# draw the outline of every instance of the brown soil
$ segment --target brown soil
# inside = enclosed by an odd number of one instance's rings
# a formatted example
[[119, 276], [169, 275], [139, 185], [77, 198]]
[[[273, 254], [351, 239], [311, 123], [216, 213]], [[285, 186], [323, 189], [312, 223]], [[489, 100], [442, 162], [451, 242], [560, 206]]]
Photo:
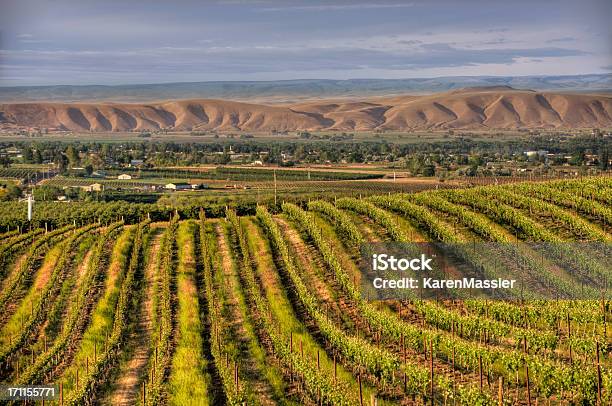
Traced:
[[247, 377], [249, 384], [261, 405], [272, 405], [276, 404], [273, 398], [273, 391], [268, 382], [263, 378], [264, 374], [260, 367], [248, 353], [248, 342], [250, 338], [243, 325], [247, 322], [244, 317], [237, 299], [232, 293], [238, 282], [235, 272], [234, 265], [227, 242], [226, 235], [224, 230], [218, 222], [215, 226], [216, 230], [220, 256], [222, 259], [222, 270], [228, 293], [228, 303], [231, 314], [231, 322], [230, 327], [241, 351], [245, 356], [240, 363], [245, 377]]
[[151, 312], [152, 314], [152, 290], [157, 264], [157, 254], [160, 248], [162, 233], [158, 233], [152, 237], [149, 253], [149, 261], [145, 269], [145, 273], [144, 278], [145, 282], [143, 298], [140, 308], [140, 312], [135, 330], [131, 332], [128, 342], [134, 346], [134, 350], [129, 360], [121, 365], [119, 377], [115, 383], [111, 396], [103, 403], [111, 405], [133, 405], [137, 402], [141, 385], [150, 353], [149, 339], [151, 335], [152, 325]]
[[306, 244], [302, 239], [298, 231], [294, 228], [284, 219], [279, 217], [274, 217], [283, 234], [287, 239], [291, 247], [296, 259], [295, 263], [302, 265], [305, 271], [309, 271], [307, 275], [302, 275], [302, 277], [306, 277], [308, 284], [313, 283], [312, 287], [317, 293], [322, 301], [328, 303], [333, 303], [334, 299], [327, 286], [316, 277], [317, 272], [315, 266], [319, 269], [323, 269], [324, 265], [320, 259], [316, 257], [312, 257]]
[[[57, 257], [48, 262], [44, 262], [44, 257], [39, 261], [37, 258], [31, 270], [26, 272], [31, 273], [31, 278], [35, 278], [33, 284], [28, 288], [24, 289], [23, 285], [17, 287], [11, 294], [0, 315], [0, 327], [4, 326], [10, 318], [17, 310], [21, 304], [23, 299], [27, 294], [29, 289], [41, 290], [48, 280], [55, 265]], [[13, 269], [11, 271], [11, 277], [15, 274], [26, 260], [28, 255], [27, 253], [18, 258]], [[9, 277], [4, 282], [1, 291], [8, 285]]]
[[[276, 268], [272, 255], [266, 243], [266, 238], [262, 230], [250, 218], [246, 223], [248, 234], [253, 236], [255, 244], [257, 255], [255, 259], [257, 271], [257, 277], [261, 283], [263, 289], [280, 293], [285, 290], [278, 275], [275, 270]], [[285, 377], [285, 397], [289, 399], [300, 399], [302, 405], [314, 405], [315, 403], [312, 399], [308, 398], [299, 381], [291, 379], [289, 371], [284, 369]], [[266, 337], [263, 341], [263, 343], [269, 353], [273, 353], [272, 344]]]
[[26, 252], [18, 257], [9, 267], [8, 273], [6, 275], [0, 286], [0, 291], [4, 290], [7, 287], [8, 283], [13, 276], [25, 261], [27, 259], [28, 253]]

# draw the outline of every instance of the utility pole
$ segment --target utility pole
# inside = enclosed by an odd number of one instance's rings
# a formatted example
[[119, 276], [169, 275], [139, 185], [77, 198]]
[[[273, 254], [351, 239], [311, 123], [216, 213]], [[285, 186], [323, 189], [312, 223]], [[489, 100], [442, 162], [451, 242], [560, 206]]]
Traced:
[[28, 209], [28, 221], [31, 221], [32, 219], [33, 204], [34, 202], [33, 194], [29, 194], [27, 195]]

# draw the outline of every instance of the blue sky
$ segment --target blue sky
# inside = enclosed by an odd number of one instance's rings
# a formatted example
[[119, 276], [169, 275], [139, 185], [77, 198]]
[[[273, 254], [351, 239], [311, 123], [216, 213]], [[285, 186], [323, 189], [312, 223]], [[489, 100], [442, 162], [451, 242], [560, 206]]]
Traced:
[[600, 73], [612, 71], [612, 33], [609, 22], [612, 12], [612, 0], [531, 0], [377, 1], [227, 0], [209, 1], [79, 0], [0, 0], [0, 85], [95, 84], [118, 84], [224, 80], [275, 80], [313, 78], [403, 78], [472, 75], [500, 75], [507, 76]]

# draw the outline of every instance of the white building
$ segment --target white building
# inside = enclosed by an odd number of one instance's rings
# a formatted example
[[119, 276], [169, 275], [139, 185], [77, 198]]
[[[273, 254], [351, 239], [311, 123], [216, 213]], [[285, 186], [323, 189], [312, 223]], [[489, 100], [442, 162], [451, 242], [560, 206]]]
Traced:
[[86, 186], [81, 186], [82, 189], [86, 192], [100, 192], [104, 190], [104, 186], [102, 184], [98, 183], [94, 183]]
[[179, 190], [187, 190], [192, 189], [192, 185], [188, 183], [180, 183], [176, 182], [178, 183], [170, 183], [165, 185], [165, 189], [178, 191]]

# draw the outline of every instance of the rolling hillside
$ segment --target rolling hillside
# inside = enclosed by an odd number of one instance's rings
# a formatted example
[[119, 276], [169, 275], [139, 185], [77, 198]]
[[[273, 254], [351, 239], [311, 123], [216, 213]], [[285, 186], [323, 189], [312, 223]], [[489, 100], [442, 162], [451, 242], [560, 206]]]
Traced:
[[324, 100], [295, 104], [275, 104], [269, 105], [207, 99], [171, 101], [147, 104], [107, 103], [26, 103], [0, 104], [0, 125], [14, 127], [40, 127], [79, 131], [112, 131], [153, 130], [163, 128], [181, 130], [241, 130], [245, 131], [344, 130], [370, 131], [375, 130], [476, 129], [557, 128], [612, 127], [612, 96], [563, 93], [554, 93], [518, 90], [505, 86], [470, 88], [424, 96], [402, 96], [351, 101], [338, 101]]

